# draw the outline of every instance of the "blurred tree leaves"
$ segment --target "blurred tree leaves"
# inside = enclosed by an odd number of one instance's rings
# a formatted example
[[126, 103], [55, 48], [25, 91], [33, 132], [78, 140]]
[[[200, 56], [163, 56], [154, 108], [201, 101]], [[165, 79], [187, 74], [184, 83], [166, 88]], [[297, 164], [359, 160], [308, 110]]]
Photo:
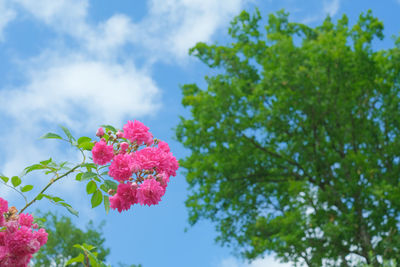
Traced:
[[283, 11], [270, 15], [264, 32], [260, 26], [261, 16], [258, 11], [251, 14], [244, 11], [232, 21], [229, 33], [234, 41], [227, 45], [198, 43], [190, 52], [211, 68], [213, 76], [205, 76], [207, 88], [201, 89], [195, 84], [187, 84], [182, 87], [184, 106], [190, 108], [191, 116], [182, 118], [176, 130], [177, 139], [192, 153], [180, 162], [185, 169], [191, 192], [186, 202], [189, 212], [189, 222], [194, 225], [201, 217], [214, 221], [220, 234], [218, 239], [222, 244], [233, 245], [248, 259], [252, 259], [272, 250], [282, 260], [310, 266], [355, 266], [357, 257], [374, 266], [379, 266], [379, 260], [400, 259], [399, 217], [400, 213], [400, 136], [400, 39], [396, 39], [394, 48], [375, 50], [372, 45], [374, 38], [382, 39], [383, 24], [369, 12], [360, 15], [358, 22], [351, 28], [345, 15], [335, 23], [329, 17], [319, 26], [312, 28], [304, 24], [289, 22], [287, 13]]

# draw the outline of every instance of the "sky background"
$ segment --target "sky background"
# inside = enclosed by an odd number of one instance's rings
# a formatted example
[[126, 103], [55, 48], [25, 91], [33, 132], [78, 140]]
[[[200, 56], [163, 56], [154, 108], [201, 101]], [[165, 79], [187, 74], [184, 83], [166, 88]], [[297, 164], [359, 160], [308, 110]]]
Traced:
[[[149, 126], [154, 136], [168, 142], [175, 156], [180, 159], [189, 153], [174, 138], [173, 128], [179, 123], [179, 116], [189, 116], [189, 111], [181, 107], [180, 84], [196, 83], [204, 88], [204, 76], [211, 73], [198, 59], [188, 56], [188, 49], [200, 41], [210, 43], [217, 42], [221, 44], [230, 42], [227, 32], [230, 21], [244, 9], [252, 12], [257, 5], [265, 19], [269, 13], [282, 9], [290, 12], [290, 20], [317, 27], [329, 13], [335, 21], [344, 14], [348, 15], [350, 24], [354, 24], [360, 13], [370, 9], [385, 25], [385, 41], [375, 42], [376, 49], [393, 47], [391, 36], [400, 34], [400, 0], [258, 0], [122, 0], [118, 1], [100, 0], [0, 0], [0, 171], [8, 176], [19, 174], [25, 166], [51, 157], [57, 161], [69, 160], [77, 163], [79, 155], [68, 147], [54, 140], [38, 140], [45, 132], [60, 132], [58, 125], [65, 125], [77, 136], [87, 135], [94, 137], [97, 127], [102, 124], [110, 124], [120, 128], [128, 120], [137, 119]], [[63, 197], [81, 213], [76, 223], [82, 227], [91, 219], [97, 222], [105, 220], [104, 233], [107, 245], [112, 250], [107, 262], [114, 266], [117, 262], [141, 264], [145, 267], [169, 266], [174, 267], [232, 267], [291, 266], [287, 264], [279, 264], [271, 255], [248, 264], [232, 255], [233, 249], [220, 246], [213, 241], [217, 235], [212, 224], [204, 220], [193, 227], [189, 227], [184, 203], [188, 191], [182, 169], [178, 175], [172, 179], [160, 205], [149, 207], [134, 206], [130, 211], [120, 214], [114, 211], [106, 216], [102, 206], [91, 210], [89, 197], [85, 194], [85, 186], [70, 177], [55, 185], [50, 191]], [[0, 196], [19, 208], [24, 204], [15, 194], [0, 185]], [[24, 178], [23, 182], [43, 186], [50, 178], [34, 174]], [[50, 209], [48, 203], [43, 202], [35, 206], [43, 211]], [[61, 208], [52, 209], [64, 214]]]

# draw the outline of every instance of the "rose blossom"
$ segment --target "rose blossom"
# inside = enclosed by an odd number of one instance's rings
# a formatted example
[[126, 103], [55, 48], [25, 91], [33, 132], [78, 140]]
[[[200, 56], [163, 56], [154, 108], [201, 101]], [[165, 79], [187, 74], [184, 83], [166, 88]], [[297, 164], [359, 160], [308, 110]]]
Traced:
[[139, 145], [140, 145], [144, 144], [149, 145], [153, 144], [153, 135], [149, 132], [149, 128], [139, 121], [135, 120], [134, 122], [130, 121], [126, 122], [128, 123], [123, 126], [123, 137], [130, 140], [131, 142], [135, 142]]
[[109, 168], [109, 176], [113, 177], [115, 180], [120, 181], [124, 181], [128, 179], [132, 176], [132, 172], [131, 165], [132, 159], [131, 155], [127, 154], [117, 154], [119, 155], [115, 156]]
[[100, 165], [104, 165], [111, 161], [113, 159], [114, 155], [113, 146], [111, 145], [107, 145], [107, 144], [104, 140], [100, 140], [102, 141], [96, 143], [92, 150], [93, 162], [96, 164]]
[[146, 179], [142, 182], [137, 190], [137, 194], [136, 195], [140, 204], [143, 205], [147, 205], [149, 206], [158, 204], [160, 200], [161, 202], [161, 198], [165, 193], [165, 189], [161, 186], [159, 182], [154, 179], [154, 177], [150, 176], [148, 176], [153, 178]]

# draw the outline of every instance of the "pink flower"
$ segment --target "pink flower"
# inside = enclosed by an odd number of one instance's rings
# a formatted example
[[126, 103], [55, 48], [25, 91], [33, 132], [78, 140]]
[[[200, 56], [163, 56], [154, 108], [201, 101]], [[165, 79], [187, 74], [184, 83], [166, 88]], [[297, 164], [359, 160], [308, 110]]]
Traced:
[[122, 154], [126, 152], [126, 151], [129, 147], [129, 144], [126, 142], [121, 142], [120, 145], [120, 150], [121, 148], [120, 153], [122, 153]]
[[166, 173], [162, 173], [158, 175], [157, 176], [158, 179], [157, 179], [160, 183], [161, 187], [162, 186], [165, 190], [167, 186], [169, 181], [169, 175], [165, 174]]
[[120, 181], [124, 181], [128, 179], [132, 176], [132, 171], [131, 167], [132, 157], [128, 154], [117, 154], [119, 155], [115, 156], [109, 168], [109, 176], [113, 177], [115, 180]]
[[8, 211], [8, 202], [2, 198], [0, 196], [0, 213], [4, 213]]
[[47, 242], [47, 233], [43, 228], [38, 231], [34, 231], [32, 228], [33, 218], [30, 214], [21, 214], [18, 216], [9, 218], [5, 221], [4, 214], [8, 209], [8, 203], [4, 199], [0, 198], [0, 218], [2, 219], [1, 226], [5, 228], [0, 233], [0, 266], [27, 267], [32, 256], [35, 253]]
[[114, 155], [113, 146], [111, 145], [107, 145], [107, 143], [105, 141], [101, 140], [101, 141], [96, 143], [92, 150], [93, 162], [96, 164], [100, 165], [104, 165], [111, 161], [113, 159]]
[[165, 194], [165, 190], [160, 184], [160, 183], [153, 178], [149, 178], [151, 179], [145, 179], [142, 184], [141, 183], [139, 187], [137, 190], [137, 196], [138, 200], [141, 205], [147, 205], [149, 206], [158, 204], [160, 200], [161, 202], [161, 197]]
[[122, 132], [118, 130], [116, 134], [117, 139], [118, 138], [122, 138], [123, 136], [123, 132]]
[[123, 126], [123, 137], [130, 140], [131, 142], [135, 142], [139, 145], [140, 145], [144, 144], [149, 146], [153, 144], [153, 135], [149, 132], [149, 128], [139, 121], [135, 120], [134, 122], [130, 121], [126, 122], [128, 123]]
[[97, 135], [100, 139], [101, 138], [103, 137], [105, 133], [103, 128], [102, 127], [98, 128], [98, 129], [96, 133], [96, 137]]
[[128, 182], [129, 183], [123, 184], [124, 183], [119, 184], [117, 190], [117, 194], [111, 197], [110, 198], [110, 207], [113, 209], [117, 209], [120, 213], [124, 210], [128, 210], [131, 206], [132, 205], [138, 203], [137, 194], [137, 184]]
[[150, 170], [156, 168], [157, 173], [164, 173], [170, 176], [176, 176], [176, 171], [179, 167], [178, 162], [171, 152], [166, 152], [160, 148], [152, 147], [147, 147], [135, 152], [133, 156], [134, 160], [140, 164], [141, 169]]
[[160, 141], [158, 144], [158, 148], [165, 152], [170, 152], [170, 149], [168, 143], [164, 142], [165, 141]]
[[48, 234], [46, 232], [44, 228], [39, 229], [37, 232], [34, 232], [34, 236], [38, 241], [40, 244], [40, 246], [42, 246], [47, 243], [48, 238]]
[[158, 149], [154, 147], [147, 147], [135, 152], [133, 155], [134, 160], [140, 165], [140, 169], [151, 170], [159, 165], [159, 156]]
[[34, 218], [33, 217], [32, 215], [23, 213], [19, 215], [18, 223], [21, 225], [28, 227], [31, 227], [33, 223]]

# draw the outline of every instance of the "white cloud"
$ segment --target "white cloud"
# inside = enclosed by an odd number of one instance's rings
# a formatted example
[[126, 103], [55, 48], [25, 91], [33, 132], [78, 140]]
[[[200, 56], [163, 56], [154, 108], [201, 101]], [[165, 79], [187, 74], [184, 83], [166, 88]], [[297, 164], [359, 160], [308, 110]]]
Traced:
[[34, 16], [38, 20], [42, 21], [56, 30], [65, 32], [74, 36], [84, 35], [89, 30], [85, 22], [89, 4], [88, 0], [37, 0], [33, 1], [29, 0], [11, 0]]
[[[183, 60], [188, 53], [188, 49], [195, 45], [199, 41], [209, 42], [213, 36], [221, 26], [227, 26], [231, 19], [240, 12], [246, 0], [217, 1], [213, 0], [151, 0], [149, 3], [149, 15], [142, 21], [138, 23], [138, 27], [141, 31], [136, 41], [139, 41], [154, 52], [158, 52], [158, 58], [165, 57], [165, 52], [171, 54], [175, 60]], [[164, 56], [160, 55], [164, 52]]]
[[331, 17], [335, 16], [338, 12], [340, 8], [340, 1], [342, 0], [325, 0], [323, 1], [322, 2], [322, 10], [319, 12], [313, 12], [313, 14], [305, 17], [306, 18], [301, 19], [301, 23], [308, 24], [323, 20], [328, 15]]
[[5, 0], [0, 0], [0, 15], [1, 13], [0, 20], [0, 40], [2, 41], [4, 40], [3, 31], [8, 24], [16, 17], [16, 13], [8, 4]]
[[340, 7], [340, 0], [331, 0], [328, 2], [324, 1], [323, 9], [324, 15], [328, 14], [332, 17], [336, 15]]
[[12, 116], [18, 121], [28, 121], [59, 123], [64, 123], [76, 129], [83, 127], [94, 127], [102, 122], [120, 123], [125, 116], [136, 117], [154, 113], [159, 106], [159, 100], [160, 91], [147, 72], [137, 70], [133, 64], [120, 64], [109, 62], [91, 60], [79, 55], [69, 55], [67, 58], [53, 59], [48, 62], [39, 64], [40, 68], [29, 69], [29, 83], [21, 88], [0, 91], [0, 110], [5, 114]]
[[292, 265], [288, 263], [281, 263], [273, 258], [272, 256], [268, 256], [262, 259], [257, 259], [255, 260], [250, 263], [244, 263], [232, 257], [224, 259], [219, 263], [218, 267], [269, 267], [291, 267]]

